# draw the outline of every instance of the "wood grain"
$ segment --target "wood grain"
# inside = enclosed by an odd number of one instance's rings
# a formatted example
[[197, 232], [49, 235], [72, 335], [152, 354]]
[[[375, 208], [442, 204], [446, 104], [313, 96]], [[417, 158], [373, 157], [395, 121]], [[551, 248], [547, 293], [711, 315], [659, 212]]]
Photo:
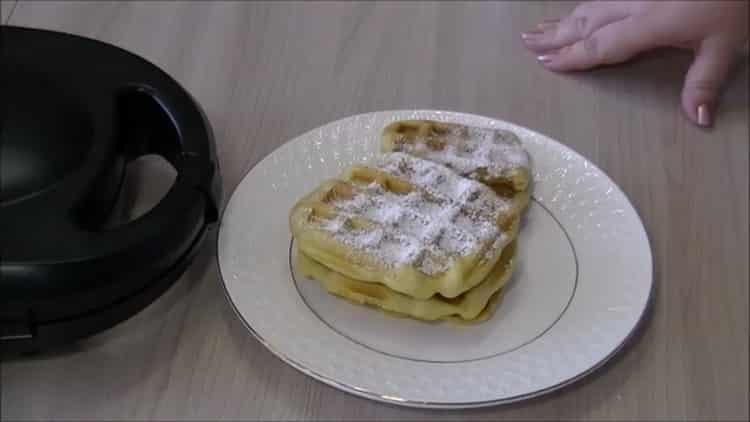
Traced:
[[5, 24], [11, 16], [11, 15], [16, 4], [17, 0], [0, 0], [0, 23]]
[[[68, 31], [114, 43], [153, 61], [179, 80], [203, 105], [214, 127], [226, 192], [231, 192], [248, 169], [283, 142], [318, 125], [359, 112], [401, 108], [439, 108], [488, 115], [526, 125], [565, 143], [595, 162], [623, 188], [642, 217], [651, 240], [657, 288], [654, 306], [641, 334], [614, 361], [588, 379], [551, 396], [512, 406], [461, 412], [436, 412], [396, 408], [355, 398], [318, 383], [282, 363], [256, 342], [235, 318], [221, 291], [211, 241], [177, 286], [142, 313], [106, 333], [54, 353], [2, 363], [1, 417], [8, 420], [91, 419], [254, 419], [437, 420], [560, 419], [611, 420], [648, 419], [748, 419], [748, 61], [743, 62], [727, 88], [716, 128], [707, 132], [691, 125], [679, 111], [679, 91], [690, 56], [660, 51], [627, 65], [574, 75], [559, 75], [543, 71], [517, 41], [519, 32], [537, 22], [571, 9], [572, 3], [534, 2], [477, 3], [221, 2], [19, 2], [10, 24]], [[139, 204], [158, 195], [155, 188], [141, 180]]]

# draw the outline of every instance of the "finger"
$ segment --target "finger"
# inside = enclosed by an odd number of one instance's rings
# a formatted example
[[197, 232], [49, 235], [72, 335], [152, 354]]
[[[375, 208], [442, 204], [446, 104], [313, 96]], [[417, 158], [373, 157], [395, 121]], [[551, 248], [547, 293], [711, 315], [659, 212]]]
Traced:
[[587, 37], [559, 50], [538, 56], [537, 59], [548, 69], [558, 71], [584, 70], [601, 65], [619, 63], [627, 60], [641, 52], [662, 45], [662, 36], [654, 25], [641, 19], [631, 17], [606, 25]]
[[558, 49], [590, 36], [596, 30], [610, 23], [623, 19], [628, 16], [628, 7], [620, 2], [587, 2], [579, 5], [569, 16], [558, 22], [544, 22], [538, 25], [536, 30], [522, 33], [521, 37], [526, 47], [535, 52], [543, 52]]
[[694, 60], [687, 74], [682, 93], [682, 105], [685, 112], [692, 122], [707, 128], [712, 125], [715, 112], [721, 88], [727, 77], [735, 57], [735, 51], [729, 43], [714, 39], [705, 41], [697, 48]]

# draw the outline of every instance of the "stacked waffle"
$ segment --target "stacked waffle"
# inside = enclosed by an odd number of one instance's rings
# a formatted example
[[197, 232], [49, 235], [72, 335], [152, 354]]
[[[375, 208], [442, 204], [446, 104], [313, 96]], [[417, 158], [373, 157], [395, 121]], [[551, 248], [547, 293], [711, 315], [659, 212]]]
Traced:
[[511, 276], [520, 218], [528, 202], [528, 157], [517, 138], [511, 132], [426, 121], [401, 121], [387, 126], [383, 132], [383, 155], [372, 165], [354, 165], [336, 179], [326, 181], [296, 204], [290, 214], [291, 231], [296, 240], [299, 270], [306, 276], [319, 281], [331, 293], [361, 304], [371, 305], [401, 315], [424, 320], [446, 319], [477, 322], [489, 317], [498, 301], [503, 286]]

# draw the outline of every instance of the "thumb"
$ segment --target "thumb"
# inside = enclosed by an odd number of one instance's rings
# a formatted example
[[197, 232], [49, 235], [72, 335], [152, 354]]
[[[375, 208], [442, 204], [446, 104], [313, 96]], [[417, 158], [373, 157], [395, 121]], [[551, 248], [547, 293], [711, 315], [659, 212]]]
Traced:
[[685, 112], [692, 121], [700, 126], [707, 127], [712, 126], [721, 88], [728, 75], [735, 53], [731, 46], [718, 40], [705, 40], [696, 50], [694, 60], [687, 74], [682, 93], [682, 105]]

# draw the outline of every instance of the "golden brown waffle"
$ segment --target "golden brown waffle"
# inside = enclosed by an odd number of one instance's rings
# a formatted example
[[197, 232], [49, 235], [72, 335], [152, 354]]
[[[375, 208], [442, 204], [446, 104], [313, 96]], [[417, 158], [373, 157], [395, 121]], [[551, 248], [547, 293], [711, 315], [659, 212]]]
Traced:
[[384, 154], [375, 166], [353, 166], [340, 179], [326, 181], [294, 206], [290, 216], [290, 227], [301, 251], [311, 258], [343, 276], [359, 281], [383, 284], [396, 291], [417, 299], [427, 299], [438, 293], [447, 298], [454, 298], [482, 282], [498, 261], [504, 248], [516, 237], [520, 215], [528, 200], [528, 195], [522, 193], [510, 198], [503, 198], [481, 183], [462, 177], [441, 165], [401, 153]]
[[470, 322], [482, 321], [489, 317], [499, 301], [499, 292], [512, 275], [514, 248], [512, 243], [503, 252], [500, 258], [483, 282], [470, 290], [453, 299], [447, 299], [437, 295], [425, 300], [416, 299], [392, 290], [382, 284], [358, 281], [338, 273], [317, 262], [303, 253], [298, 251], [297, 259], [300, 272], [307, 277], [319, 281], [329, 293], [342, 297], [354, 303], [373, 306], [388, 312], [428, 321], [441, 320], [452, 320]]
[[530, 179], [529, 158], [520, 141], [514, 133], [504, 130], [483, 128], [425, 120], [410, 120], [395, 122], [385, 127], [382, 133], [382, 149], [387, 152], [403, 152], [444, 165], [461, 175], [474, 179], [498, 189], [509, 188], [514, 191], [526, 191]]

